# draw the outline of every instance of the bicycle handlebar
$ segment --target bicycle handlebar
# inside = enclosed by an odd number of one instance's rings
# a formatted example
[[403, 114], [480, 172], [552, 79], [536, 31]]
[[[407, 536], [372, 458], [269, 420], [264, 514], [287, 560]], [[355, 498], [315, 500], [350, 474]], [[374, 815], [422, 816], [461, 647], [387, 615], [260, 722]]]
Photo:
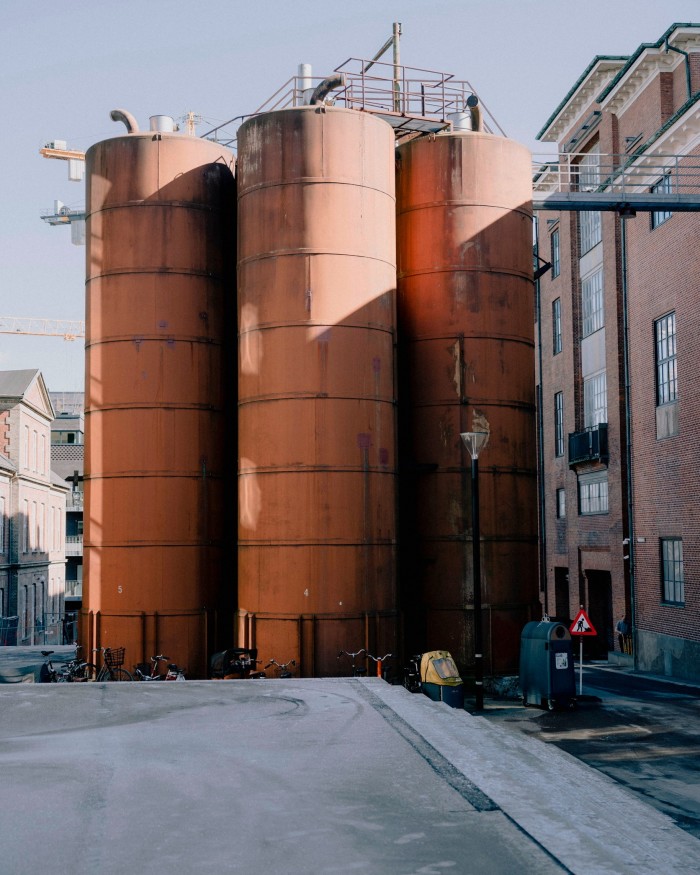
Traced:
[[292, 659], [287, 662], [283, 664], [279, 663], [276, 659], [272, 658], [268, 664], [263, 667], [266, 669], [273, 665], [277, 666], [281, 669], [285, 669], [290, 666], [296, 666], [296, 660]]
[[338, 659], [343, 656], [346, 656], [350, 658], [354, 661], [356, 657], [360, 656], [362, 654], [368, 655], [366, 649], [362, 648], [362, 649], [356, 652], [348, 652], [341, 650], [338, 655]]
[[378, 662], [382, 662], [390, 658], [395, 658], [395, 655], [391, 653], [388, 653], [381, 657], [376, 657], [371, 654], [367, 653], [367, 657], [371, 659], [376, 663]]

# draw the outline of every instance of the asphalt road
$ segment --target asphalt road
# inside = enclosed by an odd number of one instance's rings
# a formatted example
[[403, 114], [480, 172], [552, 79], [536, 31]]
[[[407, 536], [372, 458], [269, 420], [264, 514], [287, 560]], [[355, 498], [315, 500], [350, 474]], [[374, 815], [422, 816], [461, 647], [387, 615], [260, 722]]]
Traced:
[[[679, 695], [665, 687], [647, 692], [652, 704], [616, 693], [613, 674], [591, 669], [602, 688], [594, 699], [586, 674], [586, 698], [578, 711], [559, 714], [491, 700], [483, 715], [474, 716], [376, 679], [193, 681], [177, 684], [37, 684], [29, 682], [29, 660], [15, 652], [0, 691], [0, 875], [31, 875], [43, 871], [90, 875], [185, 875], [238, 872], [248, 875], [307, 875], [366, 872], [370, 875], [441, 875], [445, 872], [492, 875], [567, 872], [583, 875], [667, 875], [700, 871], [700, 840], [676, 825], [681, 820], [647, 804], [651, 800], [559, 748], [580, 739], [628, 733], [653, 705], [666, 720]], [[686, 722], [697, 721], [697, 712], [689, 701]], [[608, 751], [618, 757], [626, 745]]]
[[[0, 686], [0, 809], [1, 813], [0, 872], [4, 875], [56, 872], [77, 875], [187, 875], [238, 872], [248, 875], [310, 875], [314, 873], [368, 873], [374, 875], [438, 875], [445, 871], [509, 875], [516, 872], [558, 873], [567, 870], [379, 699], [366, 682], [245, 680], [150, 684], [39, 685], [31, 683]], [[434, 707], [422, 696], [408, 707]]]
[[[584, 664], [583, 695], [576, 710], [551, 712], [533, 708], [523, 708], [520, 703], [491, 700], [483, 713], [486, 718], [560, 748], [609, 776], [670, 817], [687, 832], [700, 839], [700, 686], [671, 682], [617, 668]], [[605, 811], [605, 800], [601, 798], [601, 811]], [[576, 678], [578, 692], [578, 668]]]

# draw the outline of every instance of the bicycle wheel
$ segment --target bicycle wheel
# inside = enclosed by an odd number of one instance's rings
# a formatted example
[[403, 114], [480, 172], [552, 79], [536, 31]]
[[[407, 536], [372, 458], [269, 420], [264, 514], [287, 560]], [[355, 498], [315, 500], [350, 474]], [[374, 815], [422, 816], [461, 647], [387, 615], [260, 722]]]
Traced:
[[128, 671], [122, 668], [112, 668], [104, 679], [107, 681], [122, 682], [133, 681], [133, 677]]
[[92, 682], [96, 680], [98, 674], [98, 670], [97, 666], [91, 663], [83, 663], [77, 667], [73, 673], [72, 678], [72, 682]]

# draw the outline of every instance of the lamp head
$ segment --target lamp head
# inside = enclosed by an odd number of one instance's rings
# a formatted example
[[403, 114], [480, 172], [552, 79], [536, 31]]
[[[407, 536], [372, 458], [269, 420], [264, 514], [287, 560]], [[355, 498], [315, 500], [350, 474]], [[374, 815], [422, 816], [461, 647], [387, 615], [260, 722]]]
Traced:
[[467, 432], [460, 435], [469, 452], [472, 459], [478, 459], [480, 453], [486, 446], [489, 439], [490, 433], [485, 431], [478, 431], [476, 432]]

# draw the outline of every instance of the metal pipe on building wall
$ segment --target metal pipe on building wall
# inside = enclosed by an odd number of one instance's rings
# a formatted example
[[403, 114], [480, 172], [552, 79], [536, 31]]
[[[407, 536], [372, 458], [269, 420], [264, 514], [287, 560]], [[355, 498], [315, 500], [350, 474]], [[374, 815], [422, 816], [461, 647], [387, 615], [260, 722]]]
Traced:
[[257, 646], [261, 658], [296, 659], [303, 676], [339, 674], [338, 652], [370, 647], [374, 653], [397, 652], [396, 550], [396, 452], [394, 374], [396, 259], [395, 234], [394, 143], [392, 128], [373, 115], [335, 107], [313, 105], [263, 114], [246, 121], [238, 131], [239, 523], [238, 529], [239, 593], [239, 647]]
[[537, 517], [531, 183], [530, 152], [518, 143], [478, 131], [419, 138], [399, 147], [397, 179], [398, 309], [400, 364], [400, 442], [401, 488], [411, 499], [401, 503], [400, 526], [402, 545], [400, 593], [407, 612], [407, 635], [411, 650], [448, 649], [466, 671], [473, 668], [473, 574], [469, 547], [472, 537], [464, 498], [469, 471], [459, 433], [487, 430], [492, 435], [480, 474], [483, 587], [483, 604], [491, 639], [485, 642], [486, 671], [497, 674], [517, 671], [520, 633], [525, 623], [539, 615], [538, 588]]
[[626, 218], [620, 217], [620, 254], [621, 268], [623, 361], [626, 460], [626, 508], [628, 548], [629, 614], [629, 624], [633, 640], [633, 653], [635, 664], [637, 660], [635, 604], [635, 542], [632, 435], [631, 380], [629, 357], [629, 303]]
[[[543, 595], [543, 611], [545, 615], [549, 615], [548, 574], [547, 561], [545, 471], [543, 400], [542, 385], [543, 375], [541, 288], [540, 276], [535, 277], [535, 322], [537, 334], [537, 371], [536, 394], [538, 477], [538, 526], [539, 548], [540, 589]], [[534, 215], [534, 252], [535, 260], [539, 261], [539, 218]]]
[[207, 676], [206, 635], [202, 636], [202, 616], [217, 610], [223, 600], [225, 473], [224, 303], [233, 286], [230, 253], [235, 204], [231, 153], [215, 143], [165, 132], [140, 132], [132, 116], [122, 110], [111, 114], [133, 132], [94, 144], [87, 152], [87, 216], [84, 602], [81, 639], [96, 646], [126, 647], [127, 668], [162, 651], [196, 677]]

